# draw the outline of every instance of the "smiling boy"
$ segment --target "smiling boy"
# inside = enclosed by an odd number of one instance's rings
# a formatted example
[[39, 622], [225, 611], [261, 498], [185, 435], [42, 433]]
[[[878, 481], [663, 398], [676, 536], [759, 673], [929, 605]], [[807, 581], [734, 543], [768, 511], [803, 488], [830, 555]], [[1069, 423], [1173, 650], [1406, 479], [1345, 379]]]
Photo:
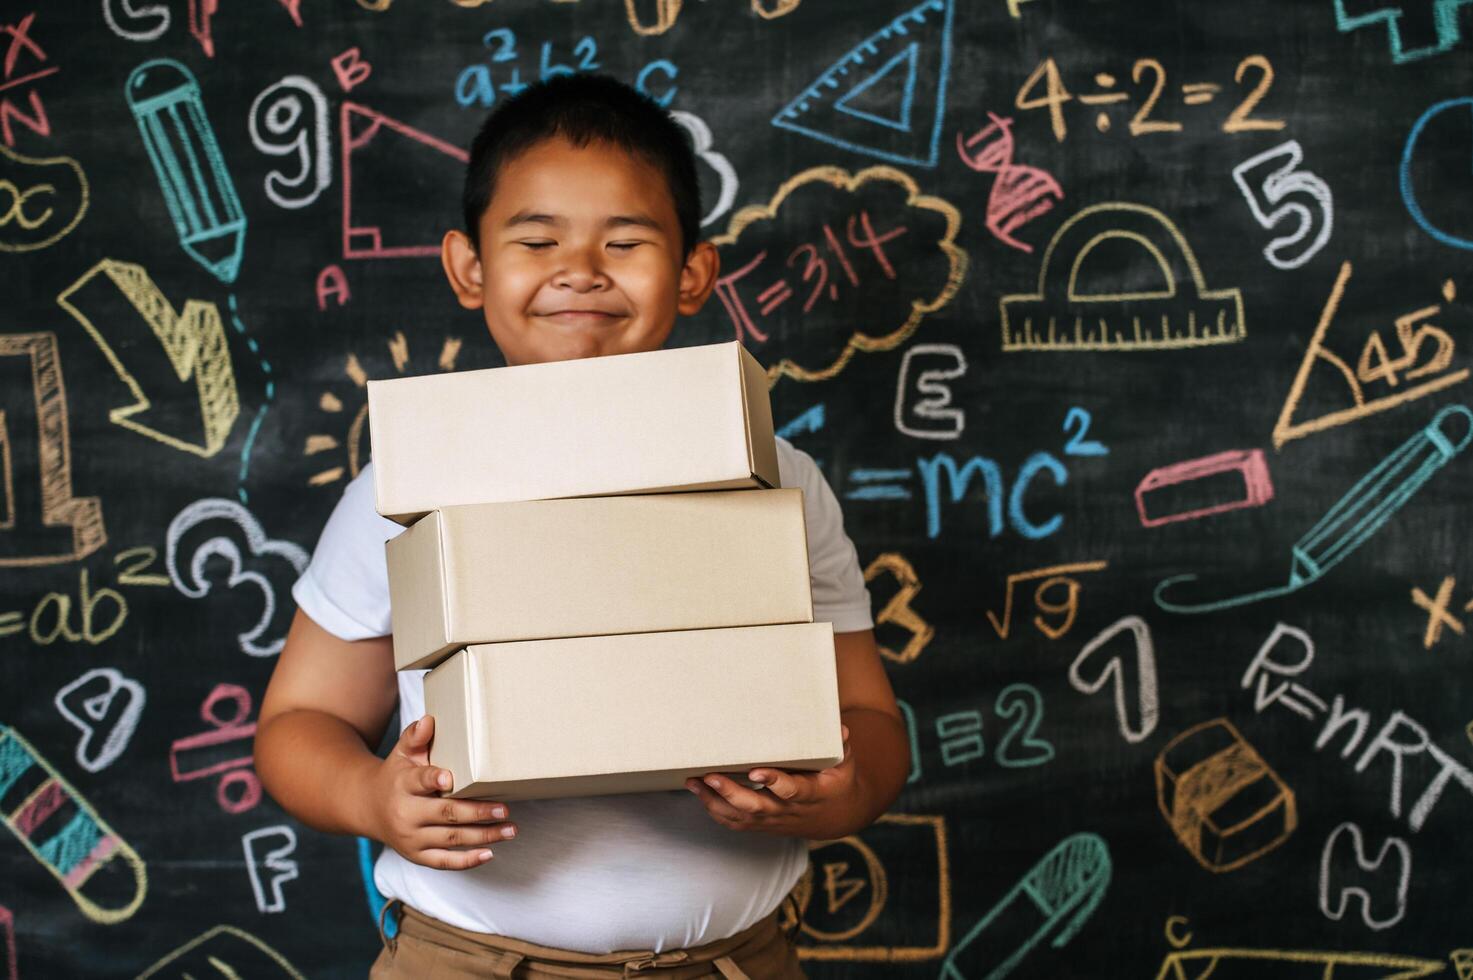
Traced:
[[[373, 977], [803, 977], [790, 938], [778, 928], [778, 908], [807, 867], [807, 841], [844, 837], [870, 824], [896, 799], [910, 766], [903, 722], [875, 647], [867, 590], [836, 499], [811, 457], [778, 439], [780, 485], [803, 488], [815, 620], [833, 622], [845, 755], [837, 766], [815, 773], [754, 768], [755, 790], [713, 774], [681, 791], [545, 800], [506, 803], [441, 798], [450, 774], [428, 763], [434, 720], [423, 716], [423, 671], [394, 672], [384, 542], [404, 529], [374, 512], [371, 462], [345, 489], [293, 594], [299, 607], [262, 704], [255, 747], [256, 770], [274, 799], [303, 823], [322, 830], [370, 837], [386, 845], [375, 870], [375, 883], [403, 912], [398, 933], [373, 965]], [[678, 317], [696, 313], [710, 296], [719, 271], [717, 251], [699, 238], [699, 197], [694, 157], [682, 129], [654, 103], [612, 79], [580, 74], [535, 85], [491, 114], [472, 144], [463, 199], [466, 229], [444, 235], [443, 267], [460, 305], [479, 310], [509, 366], [653, 350], [664, 346]], [[372, 753], [396, 706], [408, 725], [386, 760]]]

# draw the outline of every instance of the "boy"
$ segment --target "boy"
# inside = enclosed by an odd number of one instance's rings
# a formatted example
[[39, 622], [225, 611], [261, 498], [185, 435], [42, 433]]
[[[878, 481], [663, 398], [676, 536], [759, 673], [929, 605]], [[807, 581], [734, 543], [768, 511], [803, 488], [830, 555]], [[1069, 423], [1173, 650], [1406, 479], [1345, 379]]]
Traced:
[[[518, 976], [803, 977], [789, 939], [777, 926], [777, 908], [808, 865], [805, 840], [838, 838], [865, 828], [896, 799], [910, 765], [904, 727], [874, 644], [868, 594], [836, 500], [811, 458], [779, 438], [780, 483], [804, 488], [815, 620], [833, 622], [845, 750], [843, 762], [818, 774], [754, 768], [755, 790], [713, 774], [681, 791], [503, 803], [440, 798], [450, 774], [427, 763], [435, 722], [423, 715], [422, 671], [394, 672], [384, 542], [403, 529], [374, 512], [371, 463], [345, 489], [293, 594], [299, 607], [261, 707], [255, 747], [256, 770], [273, 797], [302, 822], [321, 830], [367, 836], [386, 844], [374, 873], [378, 888], [403, 910], [399, 933], [374, 964], [373, 977], [463, 976]], [[466, 229], [445, 234], [443, 268], [461, 306], [481, 309], [492, 337], [510, 365], [659, 349], [665, 344], [677, 316], [698, 312], [719, 275], [715, 247], [698, 240], [699, 198], [694, 157], [682, 129], [651, 101], [610, 78], [577, 74], [534, 86], [492, 113], [472, 144], [463, 199]], [[386, 760], [371, 751], [396, 708], [409, 724]], [[517, 839], [492, 853], [486, 844]]]

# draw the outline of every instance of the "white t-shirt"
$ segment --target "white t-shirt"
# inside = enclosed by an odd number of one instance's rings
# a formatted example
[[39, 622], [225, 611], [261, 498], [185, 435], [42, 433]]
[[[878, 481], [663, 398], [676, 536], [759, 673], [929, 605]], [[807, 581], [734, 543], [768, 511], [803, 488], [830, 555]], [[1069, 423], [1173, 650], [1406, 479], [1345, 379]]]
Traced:
[[[472, 870], [450, 871], [420, 867], [386, 847], [375, 865], [375, 883], [382, 893], [456, 927], [596, 954], [628, 949], [663, 950], [697, 945], [734, 935], [770, 913], [797, 882], [807, 865], [807, 846], [801, 839], [730, 830], [713, 821], [693, 793], [679, 791], [519, 801], [508, 804], [519, 837], [494, 847], [494, 859]], [[384, 543], [404, 529], [375, 512], [371, 463], [349, 484], [328, 520], [309, 565], [291, 591], [300, 608], [319, 625], [347, 641], [382, 636], [392, 632]], [[777, 444], [781, 486], [803, 488], [815, 621], [830, 621], [836, 633], [872, 628], [870, 598], [837, 499], [810, 456], [779, 437]], [[400, 671], [398, 676], [401, 725], [423, 716], [423, 671]]]

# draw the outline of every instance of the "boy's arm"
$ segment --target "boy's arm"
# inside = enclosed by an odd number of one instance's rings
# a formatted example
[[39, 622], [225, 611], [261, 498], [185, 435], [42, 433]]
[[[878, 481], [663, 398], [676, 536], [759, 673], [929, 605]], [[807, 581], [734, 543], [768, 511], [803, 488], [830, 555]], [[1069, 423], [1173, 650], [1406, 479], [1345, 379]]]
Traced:
[[826, 841], [856, 833], [876, 820], [897, 798], [910, 771], [909, 746], [905, 726], [879, 656], [872, 629], [834, 634], [841, 720], [847, 730], [845, 759], [832, 768], [813, 773], [757, 768], [749, 777], [765, 783], [766, 792], [755, 791], [719, 774], [688, 780], [685, 786], [699, 798], [713, 819], [729, 828]]
[[364, 786], [379, 760], [374, 751], [397, 704], [397, 687], [390, 636], [346, 642], [324, 629], [298, 609], [263, 700], [255, 738], [255, 768], [269, 794], [303, 823], [322, 831], [367, 835]]

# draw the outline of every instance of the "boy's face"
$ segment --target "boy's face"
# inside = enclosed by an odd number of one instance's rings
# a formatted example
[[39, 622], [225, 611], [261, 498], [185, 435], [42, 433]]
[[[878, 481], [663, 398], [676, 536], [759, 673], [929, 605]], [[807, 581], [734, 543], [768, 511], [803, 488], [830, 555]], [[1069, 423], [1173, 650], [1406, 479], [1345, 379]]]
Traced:
[[699, 311], [714, 286], [719, 267], [715, 247], [700, 241], [687, 258], [682, 253], [680, 228], [666, 180], [653, 166], [619, 148], [596, 142], [579, 149], [561, 138], [542, 141], [503, 165], [496, 178], [492, 199], [480, 222], [478, 249], [459, 230], [446, 233], [441, 260], [461, 306], [482, 309], [490, 334], [510, 365], [656, 350], [664, 345], [677, 316]]

